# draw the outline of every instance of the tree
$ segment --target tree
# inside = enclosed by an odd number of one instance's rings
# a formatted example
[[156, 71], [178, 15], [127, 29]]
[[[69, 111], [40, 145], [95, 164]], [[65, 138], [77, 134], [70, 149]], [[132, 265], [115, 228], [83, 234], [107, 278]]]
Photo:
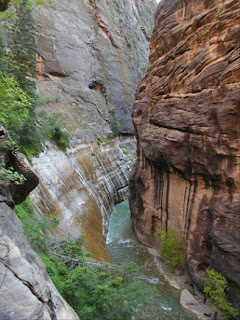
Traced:
[[231, 305], [226, 299], [226, 290], [228, 286], [226, 278], [220, 273], [214, 270], [215, 269], [211, 269], [207, 271], [207, 276], [202, 278], [202, 280], [204, 283], [204, 287], [203, 291], [208, 298], [207, 300], [211, 301], [216, 307], [218, 307], [223, 310], [225, 319], [229, 319], [237, 317], [238, 313], [236, 309], [234, 309]]
[[18, 83], [14, 78], [3, 74], [0, 70], [0, 121], [3, 125], [8, 131], [11, 137], [17, 144], [20, 140], [19, 131], [21, 131], [29, 118], [29, 110], [34, 100], [25, 93], [20, 87]]
[[183, 240], [180, 234], [178, 234], [176, 230], [172, 228], [167, 232], [156, 232], [156, 234], [160, 241], [161, 250], [160, 248], [160, 254], [165, 263], [171, 267], [172, 268], [183, 268], [185, 264], [185, 249]]
[[35, 25], [33, 17], [31, 11], [27, 4], [27, 0], [23, 0], [20, 5], [19, 9], [16, 13], [16, 20], [12, 27], [12, 37], [10, 45], [11, 52], [12, 52], [15, 64], [14, 65], [13, 72], [21, 88], [29, 95], [33, 97], [35, 96], [35, 82], [31, 78], [35, 77], [36, 73], [36, 56], [35, 51], [36, 47], [35, 34]]

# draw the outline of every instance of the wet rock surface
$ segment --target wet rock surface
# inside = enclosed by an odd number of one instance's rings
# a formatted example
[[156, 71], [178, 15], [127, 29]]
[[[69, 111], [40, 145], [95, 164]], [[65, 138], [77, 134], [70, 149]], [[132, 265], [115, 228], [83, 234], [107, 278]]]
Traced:
[[109, 216], [112, 210], [114, 203], [118, 203], [124, 200], [128, 197], [128, 178], [130, 167], [135, 162], [135, 138], [124, 138], [106, 141], [101, 143], [94, 141], [84, 144], [79, 144], [73, 148], [69, 148], [66, 154], [53, 146], [41, 153], [38, 158], [33, 158], [33, 167], [39, 176], [40, 180], [39, 186], [32, 192], [31, 197], [39, 214], [47, 216], [55, 216], [59, 219], [59, 223], [54, 227], [53, 234], [63, 239], [69, 238], [78, 239], [83, 233], [85, 236], [85, 246], [95, 259], [102, 261], [111, 261], [106, 245], [105, 238], [108, 226]]
[[145, 243], [156, 246], [153, 232], [173, 227], [182, 232], [186, 242], [188, 270], [194, 282], [200, 287], [202, 286], [200, 279], [209, 266], [224, 274], [229, 282], [229, 296], [237, 308], [240, 304], [240, 271], [239, 250], [240, 246], [239, 229], [240, 224], [239, 181], [239, 102], [240, 98], [239, 69], [239, 22], [238, 18], [239, 6], [238, 1], [187, 1], [176, 1], [162, 1], [158, 8], [153, 35], [150, 44], [151, 48], [149, 68], [138, 88], [133, 115], [134, 124], [138, 142], [138, 159], [132, 172], [130, 182], [131, 195], [130, 202], [136, 232], [139, 239]]

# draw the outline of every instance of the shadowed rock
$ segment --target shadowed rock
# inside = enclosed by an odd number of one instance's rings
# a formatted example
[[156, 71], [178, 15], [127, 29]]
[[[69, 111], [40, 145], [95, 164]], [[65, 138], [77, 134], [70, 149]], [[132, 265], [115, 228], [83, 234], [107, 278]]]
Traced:
[[161, 2], [158, 8], [153, 35], [150, 42], [151, 50], [147, 74], [138, 87], [133, 115], [133, 119], [138, 142], [138, 159], [132, 172], [130, 182], [131, 195], [130, 202], [136, 233], [140, 240], [151, 245], [157, 245], [153, 234], [157, 230], [167, 230], [172, 226], [183, 234], [186, 243], [188, 270], [194, 282], [201, 288], [202, 284], [200, 280], [207, 268], [211, 267], [222, 273], [229, 281], [229, 296], [236, 305], [240, 306], [240, 273], [239, 264], [240, 242], [239, 229], [240, 225], [239, 178], [239, 102], [240, 98], [239, 67], [239, 2], [234, 0], [224, 1], [194, 1], [166, 0]]

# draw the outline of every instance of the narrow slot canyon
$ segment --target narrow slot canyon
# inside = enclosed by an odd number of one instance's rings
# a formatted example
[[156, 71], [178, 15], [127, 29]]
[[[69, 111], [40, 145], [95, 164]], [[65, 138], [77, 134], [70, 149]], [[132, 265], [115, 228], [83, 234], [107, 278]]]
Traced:
[[234, 0], [186, 0], [71, 0], [67, 2], [63, 0], [0, 0], [0, 320], [195, 320], [238, 320], [240, 313], [240, 186], [239, 146], [240, 128], [239, 106], [240, 100], [239, 2]]

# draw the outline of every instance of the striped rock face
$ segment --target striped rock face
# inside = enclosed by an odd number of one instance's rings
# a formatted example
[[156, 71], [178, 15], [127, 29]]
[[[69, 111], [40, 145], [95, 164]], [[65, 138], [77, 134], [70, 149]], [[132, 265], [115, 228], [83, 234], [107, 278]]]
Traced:
[[223, 273], [229, 281], [229, 295], [235, 305], [240, 305], [239, 251], [240, 247], [239, 228], [240, 224], [239, 181], [239, 114], [240, 87], [239, 78], [239, 2], [233, 0], [197, 1], [165, 0], [160, 3], [156, 16], [154, 32], [150, 43], [151, 49], [148, 72], [139, 85], [133, 114], [133, 118], [138, 144], [138, 159], [131, 174], [130, 185], [131, 192], [130, 203], [137, 236], [142, 242], [152, 245], [157, 245], [153, 235], [156, 230], [166, 230], [173, 227], [183, 234], [186, 244], [188, 269], [194, 282], [201, 287], [200, 278], [209, 266]]

